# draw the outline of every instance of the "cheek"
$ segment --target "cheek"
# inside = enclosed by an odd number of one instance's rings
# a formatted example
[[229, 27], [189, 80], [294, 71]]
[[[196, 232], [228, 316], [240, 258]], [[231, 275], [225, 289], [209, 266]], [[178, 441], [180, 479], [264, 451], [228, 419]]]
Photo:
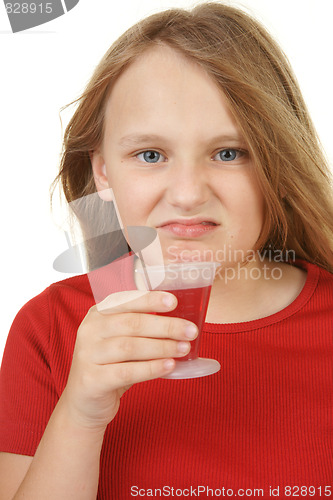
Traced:
[[249, 217], [254, 217], [258, 223], [262, 222], [264, 207], [264, 198], [261, 190], [256, 179], [253, 171], [251, 170], [248, 174], [243, 180], [242, 191], [240, 194], [242, 208], [246, 214], [248, 211]]
[[228, 209], [229, 214], [241, 217], [252, 218], [253, 216], [260, 217], [262, 216], [264, 204], [264, 199], [260, 192], [256, 190], [243, 188], [240, 185], [237, 190], [230, 189], [224, 198], [225, 205]]
[[264, 198], [259, 187], [252, 179], [246, 179], [246, 182], [239, 182], [235, 189], [229, 189], [227, 201], [227, 210], [229, 221], [229, 230], [233, 240], [238, 238], [253, 240], [258, 238], [262, 228], [264, 220]]
[[125, 184], [121, 186], [120, 185], [114, 186], [114, 195], [120, 217], [124, 225], [144, 225], [150, 212], [150, 205], [149, 200], [146, 194], [140, 192], [134, 184]]

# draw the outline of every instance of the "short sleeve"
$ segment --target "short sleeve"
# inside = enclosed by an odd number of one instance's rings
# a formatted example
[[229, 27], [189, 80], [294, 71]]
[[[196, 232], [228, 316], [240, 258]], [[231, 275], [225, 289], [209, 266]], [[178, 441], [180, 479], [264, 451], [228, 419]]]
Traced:
[[0, 377], [0, 451], [33, 456], [59, 397], [57, 393], [50, 368], [49, 350], [50, 328], [48, 297], [48, 288], [26, 304], [19, 312], [14, 320], [8, 336], [3, 356]]

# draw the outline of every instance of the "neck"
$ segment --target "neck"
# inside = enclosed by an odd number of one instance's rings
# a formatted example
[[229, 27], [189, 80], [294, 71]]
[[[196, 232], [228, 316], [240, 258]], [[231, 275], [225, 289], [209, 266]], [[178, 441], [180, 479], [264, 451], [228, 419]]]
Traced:
[[231, 323], [249, 321], [271, 315], [287, 306], [297, 297], [305, 283], [306, 273], [300, 269], [284, 263], [257, 260], [246, 264], [227, 268], [218, 271], [212, 288], [210, 301], [206, 321], [214, 323]]

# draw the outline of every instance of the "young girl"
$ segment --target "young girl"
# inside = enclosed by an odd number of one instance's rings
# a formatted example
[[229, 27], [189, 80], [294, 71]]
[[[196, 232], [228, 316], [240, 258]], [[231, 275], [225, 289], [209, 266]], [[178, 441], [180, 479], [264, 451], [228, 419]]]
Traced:
[[[133, 27], [114, 43], [97, 68], [66, 131], [60, 178], [68, 203], [98, 192], [100, 206], [92, 208], [88, 202], [77, 214], [88, 245], [88, 258], [92, 272], [107, 273], [108, 293], [103, 310], [96, 305], [90, 279], [85, 274], [56, 283], [25, 305], [14, 321], [5, 350], [1, 374], [0, 465], [1, 499], [128, 499], [133, 497], [194, 496], [205, 498], [220, 496], [330, 496], [333, 475], [332, 404], [333, 209], [329, 170], [294, 77], [284, 55], [261, 25], [242, 11], [219, 3], [206, 3], [189, 10], [175, 9], [151, 16]], [[120, 255], [121, 240], [92, 238], [91, 234], [105, 234], [105, 211], [114, 218], [116, 206], [124, 226], [144, 226], [156, 229], [165, 261], [186, 260], [214, 260], [222, 264], [213, 285], [201, 343], [201, 354], [219, 360], [222, 369], [214, 375], [188, 380], [170, 380], [162, 378], [173, 371], [175, 360], [187, 354], [198, 330], [192, 322], [160, 315], [177, 307], [174, 295], [161, 291], [139, 292], [134, 275], [137, 260], [131, 255], [108, 263]]]

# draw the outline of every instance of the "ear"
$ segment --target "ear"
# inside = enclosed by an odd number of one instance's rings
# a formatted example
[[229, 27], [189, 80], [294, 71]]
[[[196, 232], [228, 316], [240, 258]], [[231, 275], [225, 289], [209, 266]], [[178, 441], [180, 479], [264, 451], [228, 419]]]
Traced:
[[104, 159], [100, 151], [96, 150], [89, 153], [90, 158], [93, 172], [93, 175], [97, 191], [101, 199], [105, 201], [112, 201], [112, 191], [109, 185], [106, 171], [106, 167]]

